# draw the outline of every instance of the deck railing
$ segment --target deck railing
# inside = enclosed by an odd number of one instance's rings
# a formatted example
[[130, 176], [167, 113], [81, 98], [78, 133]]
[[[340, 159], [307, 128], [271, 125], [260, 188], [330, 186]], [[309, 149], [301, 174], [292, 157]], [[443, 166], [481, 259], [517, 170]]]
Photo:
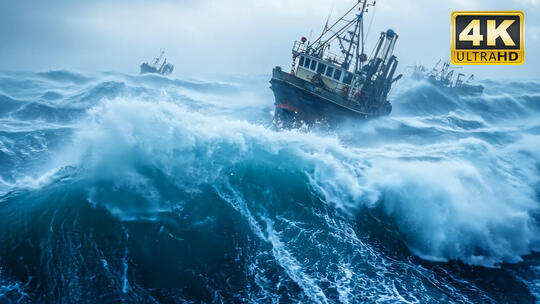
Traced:
[[300, 41], [295, 41], [295, 42], [292, 49], [293, 54], [297, 55], [301, 54], [305, 54], [316, 57], [323, 60], [324, 61], [328, 61], [333, 63], [339, 66], [341, 66], [345, 60], [345, 57], [342, 55], [336, 54], [329, 51], [328, 50], [324, 52], [323, 57], [321, 58], [315, 54], [315, 50], [311, 48], [309, 52], [308, 49], [308, 45], [307, 43], [303, 43]]

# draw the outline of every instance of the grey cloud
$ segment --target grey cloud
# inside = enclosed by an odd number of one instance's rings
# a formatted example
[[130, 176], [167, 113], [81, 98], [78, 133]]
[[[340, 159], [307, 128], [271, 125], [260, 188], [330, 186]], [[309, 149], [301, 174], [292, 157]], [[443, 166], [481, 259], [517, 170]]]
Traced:
[[[295, 39], [319, 31], [333, 3], [335, 16], [354, 0], [183, 0], [146, 1], [140, 0], [108, 1], [104, 0], [82, 1], [51, 0], [47, 1], [30, 0], [26, 1], [4, 0], [0, 2], [0, 10], [3, 16], [0, 20], [0, 70], [37, 70], [63, 68], [95, 71], [112, 70], [136, 72], [140, 62], [152, 56], [162, 47], [168, 51], [170, 61], [176, 63], [178, 73], [194, 74], [201, 73], [268, 73], [274, 65], [286, 66], [290, 65], [290, 48]], [[539, 28], [540, 14], [536, 0], [511, 1], [463, 0], [444, 1], [420, 0], [379, 0], [375, 10], [370, 11], [370, 16], [375, 16], [371, 31], [370, 46], [377, 32], [391, 27], [401, 35], [396, 51], [401, 61], [401, 69], [415, 62], [431, 64], [442, 58], [449, 58], [449, 17], [452, 10], [497, 9], [520, 9], [526, 13], [526, 22], [526, 65], [517, 67], [487, 67], [467, 68], [481, 76], [492, 77], [499, 75], [506, 77], [537, 77], [540, 66], [540, 60], [533, 55], [540, 46], [534, 30]]]

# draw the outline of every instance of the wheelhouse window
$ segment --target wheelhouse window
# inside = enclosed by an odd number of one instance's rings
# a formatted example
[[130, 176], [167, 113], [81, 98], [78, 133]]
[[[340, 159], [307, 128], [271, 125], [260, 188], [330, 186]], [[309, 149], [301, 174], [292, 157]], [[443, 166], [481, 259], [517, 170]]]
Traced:
[[321, 63], [320, 62], [317, 69], [317, 73], [324, 74], [326, 67], [326, 65]]
[[304, 66], [304, 60], [305, 60], [304, 56], [302, 56], [300, 57], [299, 66]]
[[333, 78], [338, 81], [339, 81], [341, 77], [342, 71], [338, 69], [336, 69], [334, 73]]
[[318, 61], [312, 60], [311, 64], [310, 69], [314, 71], [316, 70], [317, 62]]
[[345, 72], [345, 75], [343, 81], [344, 83], [350, 85], [352, 81], [353, 77], [353, 74], [348, 72]]
[[304, 67], [309, 68], [310, 64], [310, 61], [312, 61], [308, 58], [305, 59], [305, 63]]
[[329, 66], [328, 67], [326, 71], [326, 74], [324, 74], [328, 77], [332, 77], [334, 70], [334, 68]]

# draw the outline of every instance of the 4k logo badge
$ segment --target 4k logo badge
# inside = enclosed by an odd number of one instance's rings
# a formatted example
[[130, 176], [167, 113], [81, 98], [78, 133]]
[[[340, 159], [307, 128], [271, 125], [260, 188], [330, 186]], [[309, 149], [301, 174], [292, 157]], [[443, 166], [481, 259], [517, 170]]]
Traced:
[[451, 56], [452, 63], [456, 65], [498, 65], [502, 64], [511, 65], [523, 64], [525, 52], [524, 49], [524, 13], [520, 11], [458, 11], [451, 14], [452, 27]]

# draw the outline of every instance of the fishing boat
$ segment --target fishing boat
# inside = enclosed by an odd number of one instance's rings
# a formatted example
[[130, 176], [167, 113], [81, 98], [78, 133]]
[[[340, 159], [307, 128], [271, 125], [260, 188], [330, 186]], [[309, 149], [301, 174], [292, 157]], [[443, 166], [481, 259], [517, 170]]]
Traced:
[[[370, 7], [376, 6], [376, 1], [358, 0], [349, 10], [330, 26], [328, 19], [322, 32], [313, 42], [304, 37], [294, 43], [292, 50], [292, 66], [290, 72], [285, 71], [280, 67], [274, 67], [270, 84], [275, 97], [275, 106], [274, 123], [280, 127], [291, 128], [318, 123], [334, 124], [349, 118], [362, 119], [391, 114], [392, 107], [387, 98], [392, 86], [402, 75], [394, 77], [398, 64], [397, 58], [393, 53], [398, 36], [392, 29], [380, 33], [377, 43], [369, 57], [365, 52], [365, 41], [369, 32], [364, 26], [364, 18]], [[332, 53], [330, 48], [339, 48], [339, 54]]]
[[431, 70], [427, 71], [424, 67], [421, 71], [417, 69], [413, 73], [413, 79], [420, 80], [424, 79], [433, 85], [444, 90], [449, 93], [459, 95], [479, 95], [483, 93], [484, 87], [478, 84], [474, 84], [474, 74], [472, 74], [467, 78], [465, 73], [457, 73], [457, 77], [454, 78], [455, 72], [458, 67], [452, 67], [449, 62], [444, 62], [440, 69], [438, 68], [443, 60], [439, 60]]
[[174, 70], [174, 65], [167, 63], [167, 60], [168, 59], [164, 58], [164, 51], [161, 51], [160, 55], [153, 60], [151, 64], [146, 62], [141, 64], [140, 69], [140, 73], [143, 74], [149, 74], [147, 73], [155, 74], [159, 74], [165, 76], [170, 75]]

